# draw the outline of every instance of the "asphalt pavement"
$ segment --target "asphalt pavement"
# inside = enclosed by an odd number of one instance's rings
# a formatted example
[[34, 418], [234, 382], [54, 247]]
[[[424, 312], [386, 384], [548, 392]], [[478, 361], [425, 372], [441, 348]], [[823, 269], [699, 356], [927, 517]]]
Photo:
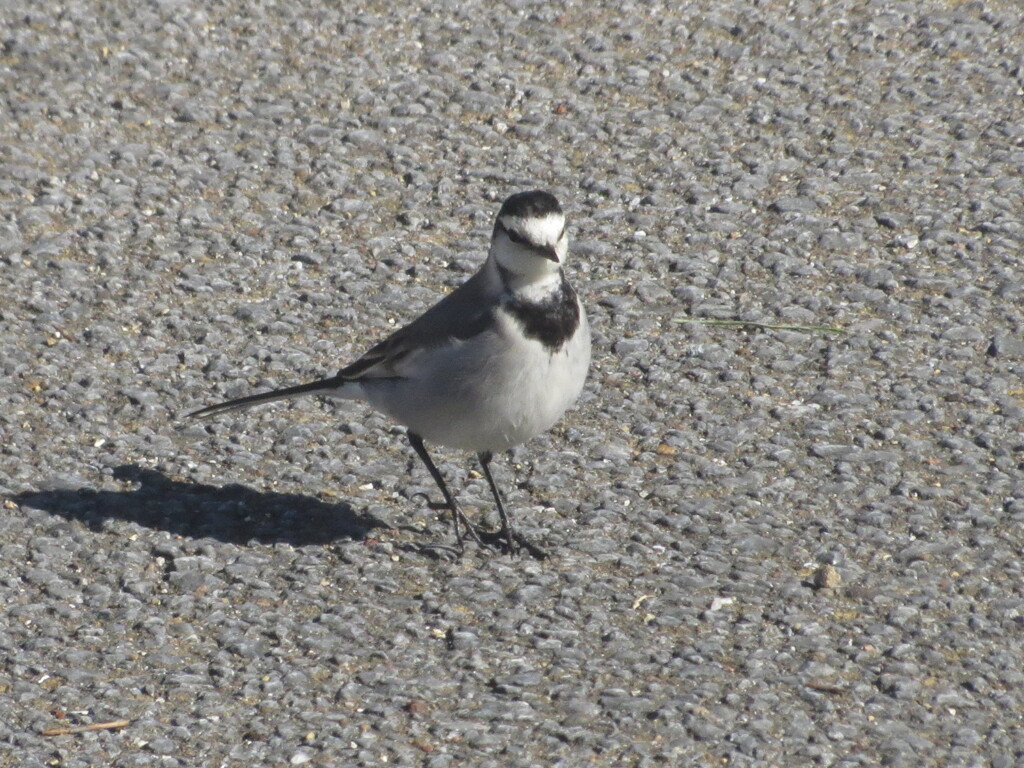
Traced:
[[[0, 18], [0, 766], [240, 768], [254, 766], [958, 766], [1010, 768], [1024, 763], [1024, 22], [1017, 2], [703, 0], [681, 3], [84, 2], [5, 0]], [[484, 259], [494, 215], [507, 194], [540, 186], [557, 194], [571, 221], [570, 277], [587, 303], [596, 348], [583, 398], [555, 429], [494, 462], [520, 530], [550, 555], [518, 558], [472, 547], [459, 559], [432, 545], [452, 542], [435, 488], [395, 425], [361, 404], [299, 401], [192, 423], [185, 412], [230, 397], [331, 374], [466, 279]], [[489, 490], [472, 457], [439, 449], [438, 461], [471, 518], [496, 526]]]

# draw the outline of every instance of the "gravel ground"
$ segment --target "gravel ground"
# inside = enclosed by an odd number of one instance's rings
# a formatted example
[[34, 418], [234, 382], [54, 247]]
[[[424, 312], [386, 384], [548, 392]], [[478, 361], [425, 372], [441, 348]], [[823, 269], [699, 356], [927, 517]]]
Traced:
[[[1024, 267], [1023, 21], [1016, 2], [704, 0], [665, 5], [598, 3], [339, 3], [38, 2], [6, 0], [0, 13], [0, 602], [0, 766], [677, 766], [1016, 766], [1024, 762]], [[450, 541], [447, 521], [422, 500], [437, 491], [393, 424], [358, 404], [289, 403], [196, 425], [180, 414], [220, 399], [330, 373], [469, 276], [484, 256], [493, 215], [506, 194], [538, 185], [557, 192], [572, 219], [572, 277], [589, 305], [596, 356], [584, 398], [557, 428], [495, 463], [523, 532], [552, 553], [545, 561], [472, 550], [459, 561], [428, 556], [416, 544]], [[467, 456], [437, 452], [470, 515], [495, 523], [487, 488]], [[53, 735], [47, 731], [126, 720], [124, 726]]]

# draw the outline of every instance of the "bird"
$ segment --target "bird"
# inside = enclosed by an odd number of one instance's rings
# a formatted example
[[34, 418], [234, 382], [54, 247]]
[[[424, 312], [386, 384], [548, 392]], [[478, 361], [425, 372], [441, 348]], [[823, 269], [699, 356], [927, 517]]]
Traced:
[[[487, 257], [475, 274], [440, 301], [330, 377], [223, 402], [190, 412], [187, 417], [206, 418], [274, 401], [309, 395], [365, 402], [406, 428], [407, 440], [438, 486], [451, 517], [458, 554], [464, 553], [465, 534], [481, 547], [494, 542], [511, 555], [522, 545], [538, 557], [545, 554], [517, 532], [490, 469], [492, 457], [549, 430], [577, 400], [585, 383], [591, 360], [591, 336], [584, 305], [564, 273], [568, 249], [566, 218], [558, 199], [545, 189], [516, 192], [503, 201], [495, 219]], [[482, 534], [462, 512], [424, 442], [475, 453], [497, 506], [501, 527], [497, 533]]]

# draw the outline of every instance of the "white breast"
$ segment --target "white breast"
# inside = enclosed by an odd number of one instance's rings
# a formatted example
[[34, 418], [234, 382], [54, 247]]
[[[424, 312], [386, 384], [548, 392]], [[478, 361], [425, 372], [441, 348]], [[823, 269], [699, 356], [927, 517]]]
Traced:
[[584, 384], [590, 360], [590, 332], [581, 306], [581, 325], [574, 337], [554, 353], [535, 340], [524, 338], [514, 320], [499, 311], [496, 329], [442, 350], [427, 350], [409, 367], [419, 370], [417, 379], [368, 381], [364, 383], [366, 399], [428, 442], [471, 451], [502, 451], [523, 442], [550, 428], [577, 399]]

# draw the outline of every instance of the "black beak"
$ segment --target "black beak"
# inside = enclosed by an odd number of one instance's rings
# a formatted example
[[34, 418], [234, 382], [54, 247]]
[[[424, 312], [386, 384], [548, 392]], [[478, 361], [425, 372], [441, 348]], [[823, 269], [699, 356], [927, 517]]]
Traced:
[[540, 252], [543, 257], [555, 263], [559, 263], [559, 257], [557, 251], [555, 247], [541, 248]]

